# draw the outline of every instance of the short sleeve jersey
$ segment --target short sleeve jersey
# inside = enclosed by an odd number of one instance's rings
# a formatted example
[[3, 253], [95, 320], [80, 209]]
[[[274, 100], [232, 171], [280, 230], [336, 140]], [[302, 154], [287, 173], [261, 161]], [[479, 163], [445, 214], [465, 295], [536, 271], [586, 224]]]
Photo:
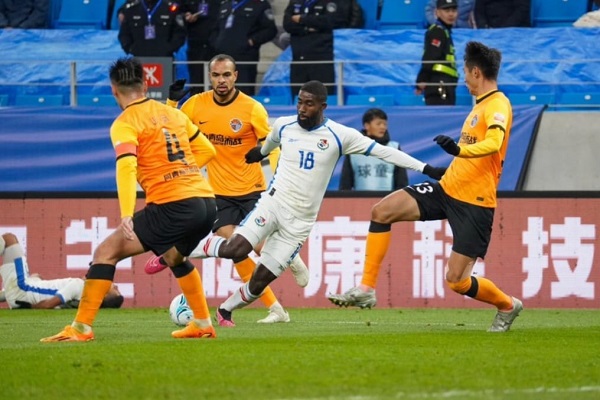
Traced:
[[207, 164], [207, 170], [209, 182], [217, 195], [234, 197], [246, 195], [250, 193], [264, 191], [266, 187], [265, 179], [260, 163], [246, 164], [245, 159], [245, 154], [254, 147], [258, 146], [258, 141], [264, 139], [270, 131], [267, 111], [260, 102], [243, 93], [238, 91], [236, 96], [228, 103], [220, 104], [214, 101], [212, 90], [192, 96], [182, 105], [181, 109], [211, 142], [216, 150], [216, 157]]
[[196, 162], [190, 146], [190, 139], [199, 134], [198, 130], [181, 111], [151, 99], [145, 99], [128, 105], [111, 126], [111, 139], [117, 153], [117, 158], [130, 154], [137, 154], [137, 179], [146, 195], [146, 202], [160, 204], [171, 202], [193, 197], [214, 197], [211, 187], [201, 174], [200, 168]]
[[447, 170], [440, 183], [446, 193], [453, 198], [467, 203], [485, 207], [494, 208], [497, 204], [497, 189], [506, 155], [512, 124], [512, 108], [510, 102], [504, 94], [498, 91], [493, 91], [478, 99], [463, 125], [459, 144], [463, 145], [474, 144], [484, 140], [489, 129], [499, 129], [504, 132], [503, 140], [499, 152], [482, 157], [470, 158], [455, 157]]

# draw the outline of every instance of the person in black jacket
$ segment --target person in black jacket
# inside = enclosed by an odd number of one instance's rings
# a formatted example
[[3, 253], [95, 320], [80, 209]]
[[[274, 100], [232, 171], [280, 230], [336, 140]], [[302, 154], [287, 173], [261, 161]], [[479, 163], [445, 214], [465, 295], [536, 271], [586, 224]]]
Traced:
[[[345, 155], [341, 176], [339, 190], [392, 191], [398, 190], [408, 185], [408, 178], [406, 169], [394, 165], [373, 157], [359, 154]], [[401, 150], [399, 143], [391, 140], [388, 130], [388, 116], [384, 111], [378, 108], [371, 108], [364, 113], [362, 119], [363, 126], [362, 133], [371, 138], [379, 144]]]
[[47, 27], [50, 5], [50, 0], [0, 0], [0, 29], [18, 28], [19, 29], [42, 29]]
[[531, 0], [477, 0], [475, 6], [474, 12], [477, 29], [494, 28], [517, 27], [527, 27], [531, 26], [531, 18], [530, 16]]
[[[277, 34], [277, 29], [270, 3], [265, 0], [223, 0], [218, 11], [216, 29], [212, 37], [215, 50], [219, 53], [227, 54], [236, 59], [238, 75], [236, 85], [242, 91], [250, 96], [254, 95], [257, 71], [257, 65], [260, 56], [259, 50], [262, 45], [274, 39]], [[251, 62], [249, 65], [244, 62]]]
[[174, 2], [159, 0], [136, 0], [125, 5], [123, 12], [124, 17], [119, 30], [118, 38], [125, 53], [138, 57], [173, 57], [185, 41], [186, 33], [184, 27], [183, 16], [180, 12], [178, 4]]
[[[335, 94], [335, 73], [333, 61], [334, 57], [334, 28], [343, 27], [344, 14], [338, 12], [338, 0], [291, 0], [284, 12], [283, 27], [290, 35], [290, 42], [292, 53], [292, 63], [290, 69], [290, 75], [292, 98], [296, 97], [302, 84], [308, 81], [315, 80], [322, 82], [327, 88], [329, 95]], [[328, 63], [297, 63], [308, 61], [331, 61]]]
[[424, 52], [422, 58], [423, 63], [417, 77], [416, 95], [424, 94], [426, 105], [456, 105], [456, 85], [458, 81], [458, 72], [455, 61], [455, 50], [453, 42], [451, 29], [458, 16], [458, 5], [456, 0], [438, 0], [436, 9], [437, 19], [436, 23], [431, 25], [426, 32], [424, 43]]
[[[187, 34], [187, 58], [188, 62], [201, 61], [210, 61], [217, 53], [210, 42], [210, 36], [215, 28], [215, 24], [220, 6], [221, 0], [182, 0], [181, 9], [184, 17]], [[189, 63], [188, 68], [190, 78], [189, 82], [194, 85], [199, 85], [192, 88], [192, 95], [204, 91], [204, 68], [203, 64], [197, 64]]]

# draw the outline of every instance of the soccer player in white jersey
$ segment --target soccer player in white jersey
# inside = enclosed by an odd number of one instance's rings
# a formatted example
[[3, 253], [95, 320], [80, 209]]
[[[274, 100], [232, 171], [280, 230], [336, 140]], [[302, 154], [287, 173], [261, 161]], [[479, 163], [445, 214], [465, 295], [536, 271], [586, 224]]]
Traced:
[[[69, 278], [46, 280], [42, 279], [36, 274], [30, 274], [23, 249], [14, 234], [6, 233], [0, 236], [0, 255], [2, 259], [2, 264], [0, 268], [0, 274], [2, 281], [4, 299], [11, 309], [16, 308], [28, 308], [49, 309], [68, 306], [75, 307], [80, 299], [83, 291], [84, 280], [79, 278]], [[123, 302], [123, 297], [119, 292], [117, 287], [113, 284], [103, 301], [101, 307], [106, 308], [119, 308]]]
[[399, 150], [378, 144], [358, 131], [335, 122], [325, 117], [327, 90], [320, 81], [311, 81], [304, 84], [299, 93], [297, 104], [297, 115], [278, 118], [262, 147], [257, 147], [246, 153], [246, 163], [259, 162], [277, 147], [282, 147], [277, 169], [268, 189], [263, 194], [255, 207], [228, 240], [214, 235], [205, 243], [203, 257], [239, 258], [247, 254], [263, 239], [267, 239], [251, 279], [232, 294], [217, 310], [217, 320], [222, 321], [232, 321], [232, 311], [244, 307], [257, 299], [266, 287], [286, 269], [308, 236], [314, 224], [329, 181], [337, 161], [343, 154], [361, 154], [374, 156], [398, 166], [418, 171], [438, 180], [443, 176], [446, 168], [435, 168], [418, 160]]

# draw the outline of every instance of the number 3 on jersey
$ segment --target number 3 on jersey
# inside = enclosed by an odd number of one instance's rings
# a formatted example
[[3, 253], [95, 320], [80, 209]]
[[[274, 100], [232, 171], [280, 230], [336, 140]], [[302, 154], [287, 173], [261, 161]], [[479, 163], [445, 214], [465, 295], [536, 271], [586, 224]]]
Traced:
[[301, 150], [299, 151], [300, 155], [300, 163], [299, 168], [309, 170], [313, 168], [314, 166], [314, 153], [312, 152], [305, 152]]

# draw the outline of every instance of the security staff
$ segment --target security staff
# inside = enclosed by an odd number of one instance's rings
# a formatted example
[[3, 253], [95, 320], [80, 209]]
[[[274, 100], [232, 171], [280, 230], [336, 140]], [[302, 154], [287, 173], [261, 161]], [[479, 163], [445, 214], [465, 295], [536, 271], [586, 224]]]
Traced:
[[[222, 0], [218, 15], [217, 28], [213, 35], [215, 48], [217, 53], [228, 54], [236, 60], [238, 73], [236, 85], [242, 91], [250, 96], [254, 95], [257, 71], [257, 63], [259, 59], [259, 50], [262, 45], [274, 39], [277, 34], [277, 29], [270, 3], [266, 0]], [[243, 62], [253, 62], [247, 65]]]
[[184, 27], [184, 22], [177, 3], [164, 0], [136, 0], [127, 4], [123, 10], [124, 18], [120, 26], [118, 38], [124, 51], [128, 54], [138, 57], [172, 57], [184, 43], [186, 34]]
[[[334, 57], [334, 29], [344, 24], [337, 19], [345, 17], [338, 11], [337, 0], [291, 0], [284, 12], [283, 27], [290, 35], [290, 42], [292, 53], [292, 63], [290, 69], [290, 78], [293, 98], [297, 95], [302, 84], [311, 80], [318, 80], [325, 84], [329, 95], [335, 94], [335, 73], [333, 61]], [[331, 61], [331, 63], [298, 64], [294, 63], [307, 61]]]
[[[187, 61], [210, 61], [217, 53], [210, 42], [210, 35], [214, 31], [221, 0], [183, 0], [181, 4], [181, 9], [184, 16], [185, 24], [187, 35]], [[189, 63], [188, 68], [190, 78], [189, 83], [197, 85], [192, 90], [193, 94], [204, 91], [204, 68], [203, 64], [195, 64]]]
[[458, 72], [455, 61], [455, 50], [451, 34], [451, 29], [458, 17], [457, 0], [437, 0], [436, 14], [438, 18], [435, 24], [431, 25], [426, 32], [424, 44], [424, 52], [422, 58], [423, 63], [417, 77], [417, 83], [416, 94], [424, 94], [426, 105], [456, 105], [456, 84], [458, 80]]

